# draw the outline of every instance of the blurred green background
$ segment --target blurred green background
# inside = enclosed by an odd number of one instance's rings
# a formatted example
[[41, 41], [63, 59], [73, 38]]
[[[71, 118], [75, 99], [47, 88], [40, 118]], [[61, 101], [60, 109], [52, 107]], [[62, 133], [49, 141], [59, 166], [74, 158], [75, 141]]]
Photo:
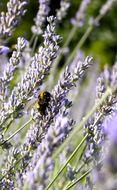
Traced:
[[[96, 27], [86, 41], [82, 48], [82, 49], [86, 54], [86, 55], [90, 54], [101, 63], [101, 68], [106, 64], [112, 65], [114, 63], [117, 51], [117, 2], [110, 11], [105, 15], [101, 21], [99, 26]], [[28, 5], [27, 7], [27, 11], [25, 15], [16, 29], [13, 34], [13, 37], [9, 40], [9, 44], [15, 44], [16, 42], [16, 38], [19, 36], [23, 36], [27, 39], [30, 40], [32, 35], [31, 31], [31, 27], [34, 23], [33, 20], [36, 15], [38, 8], [38, 0], [32, 1], [34, 0], [30, 0]], [[90, 4], [87, 10], [86, 14], [86, 18], [84, 26], [82, 28], [78, 28], [77, 33], [78, 34], [73, 37], [71, 44], [70, 42], [70, 49], [74, 48], [76, 44], [80, 39], [86, 30], [88, 26], [89, 19], [97, 16], [101, 7], [106, 1], [104, 0], [93, 0]], [[71, 6], [68, 12], [67, 16], [59, 25], [57, 29], [58, 34], [60, 34], [63, 38], [63, 44], [68, 37], [71, 29], [72, 29], [72, 26], [69, 19], [73, 18], [81, 2], [80, 0], [72, 0], [71, 2]], [[51, 0], [51, 4], [50, 5], [51, 9], [50, 14], [55, 14], [56, 7], [57, 8], [59, 8], [60, 2], [60, 0]], [[8, 10], [6, 5], [8, 1], [9, 0], [1, 0], [0, 3], [0, 11], [4, 11]], [[40, 36], [39, 40], [39, 44], [40, 43], [42, 39]]]

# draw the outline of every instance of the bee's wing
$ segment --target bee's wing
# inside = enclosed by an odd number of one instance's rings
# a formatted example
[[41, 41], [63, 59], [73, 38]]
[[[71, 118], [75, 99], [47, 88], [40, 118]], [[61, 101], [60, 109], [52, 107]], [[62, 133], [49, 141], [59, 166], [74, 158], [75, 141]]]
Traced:
[[34, 99], [30, 101], [29, 101], [26, 106], [26, 112], [29, 113], [32, 108], [36, 105], [37, 101], [38, 100]]

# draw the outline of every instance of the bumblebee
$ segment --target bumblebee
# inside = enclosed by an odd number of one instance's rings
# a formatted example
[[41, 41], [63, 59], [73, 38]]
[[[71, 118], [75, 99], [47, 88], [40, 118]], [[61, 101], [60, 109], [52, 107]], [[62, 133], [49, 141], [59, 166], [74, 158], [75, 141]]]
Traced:
[[52, 96], [48, 91], [44, 91], [44, 92], [39, 93], [37, 102], [36, 103], [36, 107], [41, 114], [44, 115], [46, 114], [46, 111], [49, 106], [49, 102], [50, 102]]

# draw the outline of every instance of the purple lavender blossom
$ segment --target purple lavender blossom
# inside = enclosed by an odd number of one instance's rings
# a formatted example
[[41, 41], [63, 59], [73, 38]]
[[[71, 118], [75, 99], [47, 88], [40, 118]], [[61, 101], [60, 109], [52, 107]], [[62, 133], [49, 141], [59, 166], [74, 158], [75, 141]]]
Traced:
[[[36, 188], [37, 186], [39, 190], [40, 189], [44, 190], [48, 182], [48, 176], [49, 174], [53, 169], [54, 164], [51, 156], [52, 156], [53, 151], [60, 145], [67, 136], [70, 130], [73, 123], [73, 120], [70, 120], [66, 117], [61, 116], [63, 115], [58, 115], [55, 120], [55, 123], [49, 127], [44, 139], [42, 141], [38, 146], [37, 150], [34, 155], [28, 169], [26, 175], [24, 172], [24, 190], [26, 187], [30, 189], [35, 186]], [[33, 176], [32, 180], [30, 180], [30, 176]], [[38, 182], [39, 180], [40, 182], [40, 184], [38, 184]], [[37, 185], [35, 182], [37, 181]], [[36, 180], [38, 179], [38, 181]]]
[[[10, 82], [13, 78], [14, 74], [20, 63], [21, 61], [22, 63], [22, 53], [24, 49], [26, 46], [27, 41], [23, 38], [21, 37], [20, 36], [17, 40], [16, 50], [14, 50], [10, 59], [9, 58], [9, 62], [8, 62], [6, 67], [3, 73], [3, 76], [1, 78], [1, 84], [0, 88], [1, 98], [2, 102], [4, 102], [8, 96], [9, 95], [8, 90], [9, 92], [9, 86]], [[8, 48], [5, 48], [5, 51], [8, 51]]]
[[21, 109], [23, 108], [22, 104], [26, 104], [24, 103], [30, 98], [33, 93], [33, 90], [41, 85], [45, 77], [48, 74], [54, 59], [56, 58], [57, 54], [59, 48], [58, 43], [60, 39], [60, 36], [55, 34], [55, 21], [54, 17], [49, 17], [47, 21], [51, 24], [47, 26], [47, 30], [45, 32], [43, 36], [44, 37], [44, 41], [43, 46], [40, 47], [38, 51], [32, 59], [29, 67], [19, 83], [14, 88], [12, 92], [10, 98], [9, 96], [8, 102], [3, 105], [3, 107], [1, 115], [1, 123], [5, 123], [3, 122], [12, 114], [16, 111], [16, 112]]
[[95, 180], [96, 180], [96, 186], [100, 188], [100, 189], [107, 190], [116, 190], [117, 188], [117, 176], [116, 178], [117, 172], [117, 113], [115, 113], [111, 115], [110, 120], [108, 117], [103, 124], [105, 132], [106, 137], [106, 141], [105, 141], [102, 154], [103, 160], [103, 166], [100, 171], [97, 169], [94, 174], [97, 176]]
[[[80, 4], [76, 1], [79, 6], [79, 8], [73, 21], [74, 26], [70, 29], [69, 21], [61, 22], [66, 15], [70, 4], [70, 0], [60, 0], [58, 10], [53, 10], [50, 0], [38, 0], [39, 5], [37, 14], [34, 20], [34, 24], [31, 28], [33, 34], [29, 42], [21, 37], [17, 37], [17, 44], [14, 51], [7, 54], [12, 48], [12, 43], [19, 31], [24, 31], [18, 29], [13, 36], [13, 32], [26, 11], [26, 7], [28, 0], [8, 0], [7, 7], [7, 11], [0, 13], [0, 86], [0, 169], [0, 190], [42, 190], [49, 189], [64, 190], [69, 189], [70, 185], [74, 186], [73, 189], [82, 190], [117, 190], [117, 109], [117, 60], [112, 68], [105, 67], [104, 72], [99, 76], [96, 86], [95, 80], [99, 71], [97, 61], [87, 77], [85, 74], [87, 70], [92, 64], [92, 56], [85, 56], [85, 46], [90, 53], [90, 47], [89, 43], [92, 39], [87, 40], [92, 30], [96, 28], [101, 18], [110, 10], [117, 0], [107, 0], [102, 6], [97, 17], [93, 19], [92, 23], [87, 23], [86, 12], [88, 17], [93, 9], [94, 2], [90, 0], [82, 0]], [[43, 114], [38, 107], [42, 107], [39, 98], [40, 91], [48, 91], [51, 97]], [[61, 49], [65, 50], [63, 57], [61, 51], [59, 56], [59, 43], [62, 38], [56, 33], [56, 29], [61, 32], [65, 26], [70, 30], [62, 35], [66, 40]], [[90, 91], [94, 92], [96, 87], [96, 96], [93, 109], [89, 110], [89, 103], [94, 100]], [[30, 100], [35, 103], [27, 111], [28, 103], [31, 104]], [[93, 86], [89, 87], [88, 79], [94, 81]], [[83, 54], [78, 57], [79, 48], [82, 48]], [[54, 11], [57, 17], [52, 16], [46, 17]], [[81, 134], [84, 130], [80, 128], [85, 125], [84, 133], [85, 137]], [[72, 109], [74, 103], [76, 107], [74, 113]], [[74, 126], [76, 120], [81, 123]], [[81, 33], [77, 28], [83, 27]], [[95, 181], [92, 176], [93, 176], [92, 169], [95, 176]], [[71, 11], [68, 16], [69, 20], [72, 11]], [[36, 92], [38, 96], [33, 99]], [[84, 33], [84, 34], [80, 39], [80, 34]], [[52, 79], [50, 83], [48, 76]], [[71, 118], [72, 114], [75, 121]], [[60, 154], [63, 156], [60, 160]], [[59, 22], [61, 27], [59, 30]], [[26, 31], [24, 35], [28, 35]], [[78, 43], [75, 39], [79, 39]], [[31, 36], [29, 31], [28, 36]], [[87, 115], [84, 114], [88, 111]]]
[[0, 46], [0, 54], [6, 54], [10, 52], [10, 51], [9, 47], [4, 46]]
[[104, 125], [106, 132], [107, 137], [110, 145], [109, 146], [109, 150], [106, 151], [108, 151], [106, 159], [106, 163], [108, 167], [108, 169], [112, 174], [113, 172], [113, 175], [117, 173], [117, 113], [115, 114], [113, 114], [112, 119], [111, 117], [110, 121], [107, 122], [106, 126]]
[[114, 114], [110, 116], [110, 118], [105, 119], [104, 125], [104, 129], [105, 133], [113, 143], [114, 141], [117, 142], [117, 115], [115, 112]]
[[27, 4], [27, 1], [25, 0], [10, 0], [7, 4], [7, 12], [5, 13], [6, 12], [1, 12], [0, 17], [0, 37], [2, 38], [11, 36], [13, 30], [17, 25], [19, 21], [20, 17], [21, 17], [25, 14], [26, 10], [25, 8]]
[[115, 2], [116, 4], [117, 2], [116, 0], [107, 0], [105, 4], [104, 4], [100, 10], [100, 14], [103, 15], [105, 15], [107, 12], [108, 11], [111, 9]]
[[70, 4], [69, 0], [61, 0], [60, 3], [60, 7], [56, 12], [56, 16], [58, 21], [63, 21], [61, 20], [65, 17], [70, 6]]
[[76, 26], [81, 27], [84, 25], [85, 16], [86, 12], [86, 10], [91, 2], [91, 0], [82, 0], [80, 7], [77, 12], [75, 18], [73, 18], [71, 19], [71, 23]]
[[44, 29], [44, 25], [46, 20], [46, 16], [47, 17], [50, 10], [49, 6], [50, 0], [39, 0], [39, 7], [35, 20], [34, 18], [35, 25], [32, 26], [32, 32], [37, 35], [42, 34]]

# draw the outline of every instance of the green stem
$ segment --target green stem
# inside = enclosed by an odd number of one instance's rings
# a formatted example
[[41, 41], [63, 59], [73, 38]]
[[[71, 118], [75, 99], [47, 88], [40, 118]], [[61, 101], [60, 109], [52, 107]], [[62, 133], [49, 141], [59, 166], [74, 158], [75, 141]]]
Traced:
[[34, 52], [37, 44], [38, 38], [38, 36], [36, 36], [34, 42], [32, 49], [32, 56]]
[[[80, 148], [87, 138], [89, 134], [87, 133], [82, 140], [77, 146], [66, 162], [63, 167], [62, 167], [54, 178], [51, 182], [47, 187], [45, 190], [47, 190], [52, 186], [55, 181], [63, 171], [66, 167], [68, 163], [69, 163]], [[101, 113], [98, 118], [96, 120], [94, 124], [94, 126], [95, 126], [97, 122], [98, 122], [102, 115]]]
[[18, 133], [28, 125], [32, 120], [32, 118], [27, 122], [20, 128], [16, 131], [14, 132], [16, 133], [14, 133], [10, 136], [2, 143], [0, 145], [3, 145], [11, 139]]
[[[81, 122], [80, 121], [79, 127], [76, 128], [72, 131], [70, 135], [66, 140], [61, 146], [59, 149], [59, 153], [58, 151], [56, 155], [58, 155], [65, 146], [68, 145], [68, 144], [74, 136], [74, 135], [78, 133], [79, 128], [81, 128], [83, 125], [84, 127], [84, 125], [91, 116], [98, 108], [103, 102], [107, 97], [116, 91], [116, 88], [112, 89], [110, 88], [109, 87], [103, 96], [102, 96], [101, 100], [98, 101], [92, 109], [86, 116], [86, 118], [85, 116]], [[88, 136], [88, 133], [87, 133], [84, 138], [83, 138], [81, 142], [76, 148], [68, 159], [64, 165], [59, 171], [52, 181], [50, 183], [45, 190], [47, 190], [52, 186], [55, 181], [63, 171], [67, 165], [77, 152]], [[97, 119], [95, 123], [96, 125], [97, 121]], [[99, 119], [101, 116], [100, 114]], [[54, 156], [55, 158], [55, 155]]]
[[[78, 42], [71, 54], [66, 61], [65, 65], [63, 66], [65, 67], [71, 63], [76, 54], [79, 48], [80, 49], [82, 47], [86, 40], [89, 36], [92, 31], [96, 25], [98, 22], [99, 24], [100, 19], [101, 21], [102, 15], [98, 15], [94, 20], [94, 24], [90, 25], [84, 34], [81, 38], [79, 42], [78, 40]], [[78, 30], [74, 29], [74, 33], [75, 32]]]
[[[75, 181], [68, 186], [67, 188], [63, 189], [64, 190], [69, 190], [70, 189], [75, 185], [89, 174], [94, 168], [89, 169], [87, 172], [86, 172], [80, 177]], [[102, 163], [103, 160], [102, 160], [95, 166], [93, 167], [95, 167]]]
[[13, 121], [13, 119], [11, 119], [11, 120], [5, 128], [3, 134], [5, 134], [9, 128]]
[[36, 35], [37, 34], [33, 34], [30, 40], [29, 45], [30, 47], [32, 43]]
[[101, 106], [105, 99], [110, 95], [112, 95], [113, 91], [114, 93], [116, 89], [114, 89], [108, 88], [104, 95], [102, 97], [94, 106], [89, 112], [82, 120], [77, 127], [74, 128], [71, 132], [69, 136], [63, 143], [58, 150], [54, 153], [53, 158], [56, 158], [60, 153], [69, 143], [76, 134], [78, 134], [79, 130], [83, 127], [88, 120], [99, 107], [100, 106]]
[[59, 171], [58, 173], [47, 187], [45, 190], [47, 190], [52, 186], [55, 181], [63, 171], [66, 167], [67, 165], [71, 160], [80, 148], [85, 141], [88, 136], [88, 134], [85, 135], [85, 136], [80, 143], [79, 145], [78, 143], [78, 145], [68, 159], [64, 165]]
[[71, 183], [71, 185], [70, 185], [66, 188], [63, 190], [69, 190], [70, 189], [80, 181], [89, 174], [92, 170], [93, 169], [89, 169], [88, 171], [84, 173], [81, 177], [76, 180], [75, 182]]
[[77, 170], [76, 169], [76, 174], [78, 174], [84, 166], [84, 164], [83, 162]]
[[67, 38], [66, 42], [64, 43], [63, 48], [67, 47], [71, 41], [73, 37], [74, 37], [76, 32], [77, 32], [78, 28], [77, 26], [73, 26], [73, 27], [68, 37]]
[[8, 120], [9, 118], [10, 120], [10, 115], [11, 117], [12, 113], [8, 115], [3, 121], [0, 125], [0, 128], [3, 128], [1, 127], [6, 128], [2, 126], [4, 126], [4, 125]]
[[84, 43], [93, 29], [93, 25], [89, 26], [88, 28], [80, 40], [75, 47], [71, 54], [68, 58], [65, 64], [65, 66], [70, 64], [72, 61], [77, 52], [77, 50], [81, 48]]
[[[70, 32], [70, 33], [67, 38], [67, 39], [64, 44], [62, 48], [62, 49], [68, 46], [71, 41], [73, 37], [74, 35], [75, 37], [75, 34], [78, 28], [76, 27], [78, 26], [74, 26]], [[62, 53], [61, 52], [56, 61], [56, 69], [62, 57]]]
[[[97, 117], [93, 125], [92, 126], [93, 129], [97, 123], [98, 125], [98, 123], [102, 117], [103, 116], [102, 112], [98, 117], [98, 119]], [[79, 155], [79, 159], [77, 160], [76, 167], [78, 162], [79, 163], [86, 149], [87, 145], [88, 144], [86, 144], [83, 149], [80, 156]], [[87, 133], [89, 134], [88, 130]], [[84, 162], [83, 165], [84, 167]], [[79, 170], [78, 169], [78, 171], [79, 171]]]

